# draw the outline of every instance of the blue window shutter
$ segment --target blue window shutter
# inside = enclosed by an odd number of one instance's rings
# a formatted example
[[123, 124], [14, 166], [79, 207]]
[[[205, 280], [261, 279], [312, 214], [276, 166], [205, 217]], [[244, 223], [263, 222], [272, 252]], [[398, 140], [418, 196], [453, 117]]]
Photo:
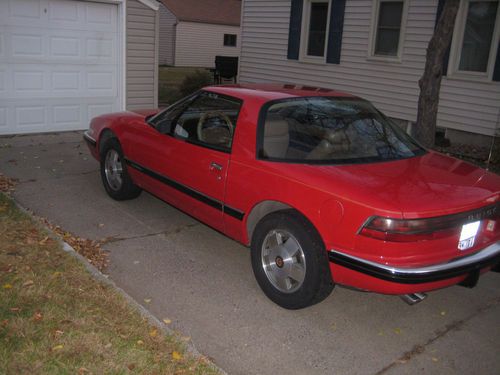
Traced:
[[495, 63], [493, 75], [493, 81], [495, 81], [499, 82], [500, 80], [500, 40], [499, 42]]
[[344, 21], [345, 7], [346, 0], [332, 0], [330, 18], [330, 24], [328, 36], [328, 44], [327, 55], [326, 59], [327, 63], [338, 64], [340, 63], [341, 52], [342, 42], [342, 37]]
[[299, 60], [300, 44], [301, 28], [302, 22], [303, 4], [303, 0], [291, 0], [291, 9], [289, 31], [288, 50], [287, 59]]
[[[442, 75], [446, 77], [448, 69], [450, 54], [451, 46], [451, 42], [444, 56], [443, 61], [442, 71]], [[439, 0], [437, 10], [436, 18], [435, 23], [435, 27], [436, 27], [443, 10], [444, 6], [446, 0]]]

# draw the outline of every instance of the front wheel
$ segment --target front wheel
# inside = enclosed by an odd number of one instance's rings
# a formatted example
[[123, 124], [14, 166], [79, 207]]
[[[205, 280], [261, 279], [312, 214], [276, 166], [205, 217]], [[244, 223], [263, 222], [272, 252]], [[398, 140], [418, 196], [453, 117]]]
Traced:
[[110, 138], [103, 146], [101, 152], [101, 158], [100, 169], [102, 181], [106, 191], [110, 197], [116, 200], [126, 200], [135, 198], [141, 193], [141, 189], [133, 183], [128, 173], [125, 163], [122, 150], [120, 144], [116, 138]]
[[300, 309], [320, 302], [330, 294], [334, 286], [331, 276], [326, 251], [320, 237], [312, 225], [298, 213], [292, 210], [288, 210], [270, 214], [263, 218], [256, 227], [252, 237], [251, 250], [252, 265], [255, 276], [262, 290], [272, 301], [287, 309]]

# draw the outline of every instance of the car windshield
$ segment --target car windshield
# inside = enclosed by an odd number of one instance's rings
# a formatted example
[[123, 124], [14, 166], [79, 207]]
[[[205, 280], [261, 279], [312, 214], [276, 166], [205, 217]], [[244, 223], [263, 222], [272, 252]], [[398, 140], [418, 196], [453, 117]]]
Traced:
[[259, 158], [279, 161], [320, 164], [359, 163], [402, 159], [424, 154], [424, 150], [402, 130], [372, 106], [369, 102], [355, 98], [323, 97], [302, 97], [272, 102], [264, 107], [261, 114]]

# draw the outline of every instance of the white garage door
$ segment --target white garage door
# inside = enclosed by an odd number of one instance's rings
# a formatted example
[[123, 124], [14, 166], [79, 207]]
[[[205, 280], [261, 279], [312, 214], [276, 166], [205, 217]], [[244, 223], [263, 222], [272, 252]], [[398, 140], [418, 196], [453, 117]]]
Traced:
[[87, 128], [90, 119], [97, 115], [122, 109], [120, 81], [121, 74], [119, 37], [118, 32], [118, 6], [113, 4], [68, 0], [0, 0], [0, 134], [13, 134], [82, 129]]

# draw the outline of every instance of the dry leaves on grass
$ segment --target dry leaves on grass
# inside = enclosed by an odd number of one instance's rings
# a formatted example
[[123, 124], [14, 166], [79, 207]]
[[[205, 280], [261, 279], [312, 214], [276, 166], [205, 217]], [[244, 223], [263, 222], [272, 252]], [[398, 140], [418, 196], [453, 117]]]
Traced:
[[17, 182], [17, 180], [8, 177], [0, 173], [0, 191], [8, 194], [14, 191], [15, 186]]
[[78, 253], [84, 257], [94, 266], [101, 271], [105, 270], [109, 263], [108, 255], [101, 247], [101, 242], [99, 241], [91, 240], [79, 237], [69, 232], [65, 231], [60, 227], [51, 223], [46, 219], [41, 219], [47, 227], [59, 236], [67, 243]]

